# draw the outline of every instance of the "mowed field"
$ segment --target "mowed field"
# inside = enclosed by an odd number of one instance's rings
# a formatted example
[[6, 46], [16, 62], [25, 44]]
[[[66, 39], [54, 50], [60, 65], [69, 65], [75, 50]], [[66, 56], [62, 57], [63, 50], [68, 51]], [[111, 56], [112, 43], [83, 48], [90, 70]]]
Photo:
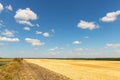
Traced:
[[0, 80], [71, 80], [71, 79], [65, 76], [54, 72], [48, 69], [42, 67], [35, 64], [29, 63], [22, 59], [17, 58], [15, 59], [0, 59], [1, 64], [0, 67]]
[[120, 80], [120, 61], [107, 61], [91, 60], [68, 60], [52, 59], [24, 59], [28, 62], [36, 64], [40, 66], [48, 69], [57, 73], [59, 73], [72, 79], [73, 80]]

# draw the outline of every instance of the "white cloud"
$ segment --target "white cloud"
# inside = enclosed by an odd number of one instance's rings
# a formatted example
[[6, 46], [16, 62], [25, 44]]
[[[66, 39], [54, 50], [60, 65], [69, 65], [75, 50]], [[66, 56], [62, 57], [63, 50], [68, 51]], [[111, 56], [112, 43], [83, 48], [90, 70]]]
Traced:
[[84, 38], [88, 39], [90, 37], [88, 36], [84, 36]]
[[36, 31], [36, 34], [42, 34], [42, 32], [38, 31]]
[[0, 27], [4, 26], [4, 24], [3, 20], [0, 20]]
[[51, 29], [51, 32], [55, 33], [55, 30], [53, 29]]
[[33, 24], [29, 21], [21, 20], [23, 21], [18, 21], [19, 24], [22, 24], [30, 26], [34, 26], [34, 24]]
[[2, 32], [0, 33], [3, 35], [9, 37], [14, 37], [14, 32], [12, 31], [8, 31], [10, 30], [6, 29]]
[[7, 5], [9, 6], [6, 6], [6, 10], [7, 9], [11, 11], [13, 11], [13, 9], [11, 5]]
[[44, 43], [37, 39], [25, 38], [25, 41], [32, 44], [32, 46], [39, 46], [44, 45]]
[[78, 28], [84, 29], [88, 29], [92, 30], [98, 28], [99, 28], [99, 26], [93, 22], [89, 22], [81, 20], [77, 25]]
[[4, 8], [2, 4], [0, 2], [0, 12], [2, 12]]
[[72, 41], [74, 42], [72, 43], [77, 45], [83, 43], [80, 41]]
[[120, 14], [120, 10], [117, 11], [113, 12], [111, 12], [107, 13], [104, 17], [101, 18], [101, 21], [104, 22], [112, 22], [116, 20], [117, 20], [117, 18]]
[[25, 27], [22, 29], [29, 31], [30, 31], [30, 27]]
[[51, 48], [50, 51], [54, 51], [58, 49], [58, 47], [54, 47], [56, 48]]
[[54, 51], [56, 49], [53, 48], [51, 49], [50, 50], [50, 51]]
[[25, 8], [27, 9], [20, 9], [16, 11], [16, 15], [15, 16], [14, 15], [15, 19], [19, 20], [23, 20], [27, 21], [32, 20], [36, 20], [37, 18], [37, 14], [33, 12], [30, 8]]
[[49, 37], [50, 36], [49, 33], [45, 32], [46, 33], [43, 33], [44, 38], [45, 37]]
[[120, 44], [108, 43], [106, 45], [107, 48], [116, 48], [120, 47]]
[[5, 42], [19, 42], [20, 41], [19, 38], [10, 38], [4, 37], [0, 37], [0, 41]]
[[35, 26], [29, 21], [36, 20], [38, 18], [36, 13], [31, 10], [30, 8], [25, 8], [27, 9], [21, 9], [17, 10], [15, 16], [14, 17], [19, 24], [23, 24], [31, 26]]
[[35, 25], [38, 27], [40, 27], [40, 25], [38, 24]]
[[81, 48], [76, 48], [75, 51], [83, 51], [85, 49]]

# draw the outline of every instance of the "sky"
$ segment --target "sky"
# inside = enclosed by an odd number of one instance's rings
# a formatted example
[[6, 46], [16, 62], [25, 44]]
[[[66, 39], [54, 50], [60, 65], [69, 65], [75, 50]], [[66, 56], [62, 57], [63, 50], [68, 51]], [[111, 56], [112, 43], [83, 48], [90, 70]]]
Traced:
[[47, 57], [56, 58], [90, 58], [115, 57], [120, 57], [120, 0], [115, 0], [117, 1], [111, 0], [63, 0], [0, 0], [0, 57], [24, 57], [49, 58]]

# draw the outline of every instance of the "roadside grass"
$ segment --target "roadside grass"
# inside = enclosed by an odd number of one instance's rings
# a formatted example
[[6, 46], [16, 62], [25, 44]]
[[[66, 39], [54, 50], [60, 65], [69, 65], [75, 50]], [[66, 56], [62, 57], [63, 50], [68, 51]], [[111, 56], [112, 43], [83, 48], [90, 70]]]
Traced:
[[[17, 80], [19, 77], [20, 68], [22, 63], [21, 64], [21, 59], [12, 59], [12, 61], [2, 66], [0, 66], [0, 80]], [[5, 59], [1, 60], [4, 61], [4, 60]], [[6, 59], [5, 61], [7, 61]]]

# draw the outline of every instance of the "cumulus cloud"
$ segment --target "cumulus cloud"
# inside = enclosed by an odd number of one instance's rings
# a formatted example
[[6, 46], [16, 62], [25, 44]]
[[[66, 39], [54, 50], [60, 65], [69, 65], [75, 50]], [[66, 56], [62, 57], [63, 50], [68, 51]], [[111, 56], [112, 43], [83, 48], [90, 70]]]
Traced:
[[2, 32], [0, 33], [3, 35], [9, 37], [14, 37], [14, 32], [7, 29], [6, 29]]
[[106, 45], [107, 48], [116, 48], [120, 47], [120, 44], [108, 43]]
[[22, 24], [30, 26], [35, 26], [29, 21], [18, 21], [19, 24]]
[[89, 22], [81, 20], [80, 21], [77, 25], [78, 28], [85, 29], [93, 30], [94, 29], [99, 28], [99, 26], [93, 22]]
[[36, 34], [42, 34], [42, 32], [40, 31], [36, 31]]
[[32, 44], [32, 46], [39, 46], [44, 45], [44, 43], [37, 39], [25, 38], [25, 41]]
[[36, 13], [31, 10], [30, 8], [25, 8], [27, 9], [21, 9], [17, 10], [15, 16], [14, 17], [19, 24], [22, 24], [30, 26], [34, 26], [30, 21], [34, 20], [38, 20], [36, 19], [38, 18]]
[[25, 27], [22, 29], [29, 31], [30, 31], [30, 27]]
[[80, 41], [73, 41], [73, 44], [77, 45], [83, 43]]
[[0, 41], [5, 42], [19, 42], [20, 41], [19, 38], [10, 38], [4, 37], [0, 37]]
[[8, 11], [13, 11], [13, 9], [11, 5], [6, 6], [6, 9], [10, 10]]
[[0, 12], [2, 12], [4, 8], [2, 4], [0, 2]]
[[120, 14], [120, 10], [114, 12], [110, 12], [105, 15], [105, 16], [100, 19], [102, 22], [112, 22], [116, 20], [117, 20], [117, 18]]
[[49, 37], [50, 36], [49, 33], [45, 32], [46, 33], [43, 33], [44, 38], [45, 37]]

